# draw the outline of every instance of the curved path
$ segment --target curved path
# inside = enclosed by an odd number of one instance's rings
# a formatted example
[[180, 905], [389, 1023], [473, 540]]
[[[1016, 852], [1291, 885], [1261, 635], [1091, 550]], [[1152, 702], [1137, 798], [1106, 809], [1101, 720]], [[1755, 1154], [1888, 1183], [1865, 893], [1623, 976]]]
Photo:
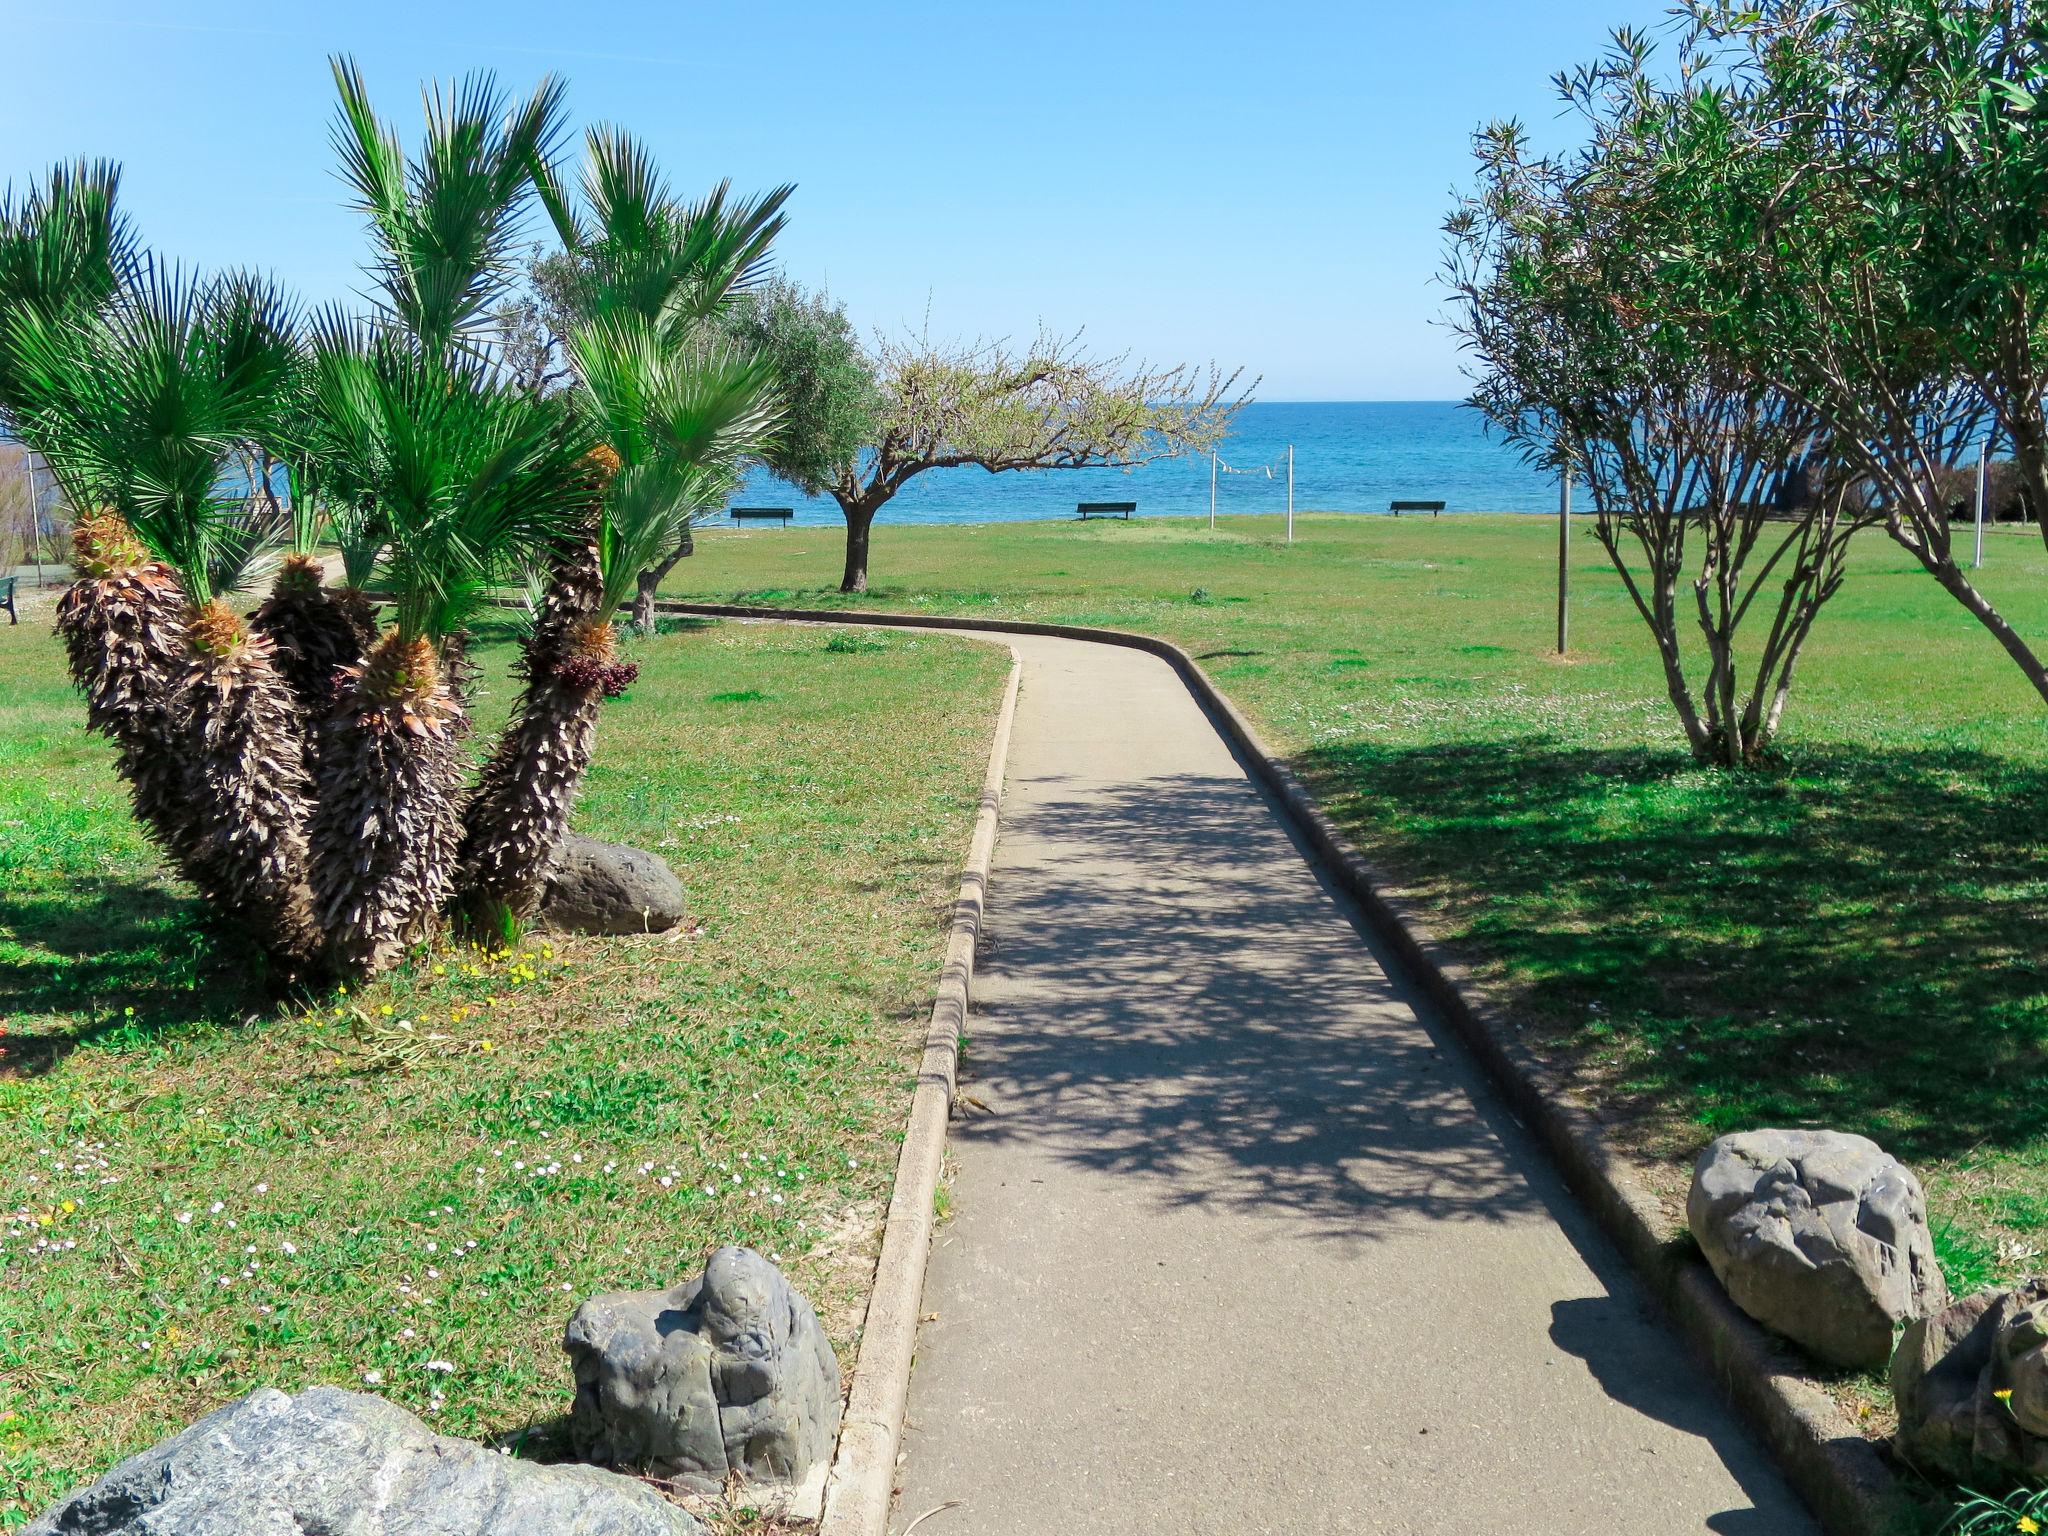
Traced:
[[1380, 956], [1344, 900], [1324, 884], [1167, 664], [1134, 649], [1006, 634], [1025, 664], [954, 1136], [956, 1212], [930, 1258], [895, 1529], [930, 1536], [1373, 1532], [1806, 1535], [1815, 1527], [1544, 1160]]

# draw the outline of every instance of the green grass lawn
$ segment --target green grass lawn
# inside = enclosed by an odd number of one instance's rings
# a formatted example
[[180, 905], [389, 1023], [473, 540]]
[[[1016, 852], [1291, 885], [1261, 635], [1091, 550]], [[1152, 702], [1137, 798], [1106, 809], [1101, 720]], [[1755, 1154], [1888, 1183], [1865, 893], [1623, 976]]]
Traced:
[[[699, 931], [632, 939], [533, 938], [495, 953], [442, 949], [360, 994], [301, 999], [285, 1009], [249, 988], [244, 955], [212, 939], [130, 822], [106, 744], [86, 735], [46, 620], [0, 633], [0, 1528], [9, 1528], [114, 1461], [255, 1385], [368, 1384], [461, 1436], [548, 1436], [572, 1389], [558, 1340], [576, 1300], [602, 1288], [666, 1286], [693, 1273], [718, 1242], [743, 1241], [782, 1258], [843, 1350], [852, 1343], [1007, 658], [966, 641], [693, 625], [632, 647], [643, 673], [628, 697], [607, 706], [578, 828], [658, 850], [684, 874]], [[486, 723], [503, 714], [510, 645], [487, 645]]]
[[[1554, 657], [1555, 523], [1530, 517], [1370, 518], [1306, 516], [1290, 549], [1277, 519], [1172, 520], [877, 529], [868, 606], [1111, 625], [1160, 635], [1184, 645], [1295, 765], [1366, 852], [1428, 906], [1553, 1058], [1563, 1061], [1675, 1198], [1702, 1142], [1728, 1129], [1801, 1121], [1866, 1132], [1915, 1165], [1931, 1183], [1944, 1262], [1959, 1289], [2038, 1268], [2048, 1232], [2048, 890], [2043, 813], [2048, 804], [2048, 714], [1989, 637], [1880, 533], [1860, 539], [1850, 580], [1824, 615], [1802, 667], [1776, 763], [1757, 773], [1701, 771], [1686, 757], [1644, 629], [1589, 533], [1572, 544], [1572, 654]], [[842, 547], [834, 528], [711, 533], [669, 581], [675, 596], [833, 605]], [[2024, 630], [2048, 644], [2048, 557], [2031, 529], [1993, 533], [1982, 583]]]

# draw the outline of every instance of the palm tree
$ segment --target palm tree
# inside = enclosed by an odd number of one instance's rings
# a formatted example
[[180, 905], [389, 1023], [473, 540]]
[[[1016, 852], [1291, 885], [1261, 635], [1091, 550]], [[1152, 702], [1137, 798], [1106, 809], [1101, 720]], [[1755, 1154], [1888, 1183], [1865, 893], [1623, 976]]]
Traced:
[[576, 793], [589, 764], [600, 702], [627, 687], [638, 668], [618, 656], [612, 620], [641, 577], [686, 537], [692, 518], [728, 491], [744, 457], [762, 449], [779, 418], [769, 364], [713, 345], [706, 323], [762, 272], [790, 188], [733, 204], [724, 185], [693, 207], [674, 199], [642, 146], [614, 129], [591, 130], [581, 188], [590, 221], [577, 218], [551, 165], [536, 161], [535, 181], [572, 261], [573, 301], [581, 319], [569, 342], [576, 375], [575, 404], [608, 446], [602, 472], [592, 476], [594, 518], [584, 534], [554, 558], [546, 595], [519, 664], [524, 689], [465, 817], [462, 898], [478, 919], [493, 927], [530, 920], [537, 910], [548, 863], [568, 824]]
[[[317, 752], [320, 725], [332, 707], [342, 669], [359, 663], [376, 636], [374, 608], [357, 583], [329, 590], [317, 550], [323, 536], [339, 536], [347, 549], [348, 505], [337, 514], [312, 462], [295, 453], [283, 462], [290, 477], [288, 501], [278, 514], [290, 533], [289, 550], [281, 560], [272, 589], [250, 622], [272, 640], [276, 667], [292, 692], [309, 763]], [[282, 434], [287, 445], [301, 444], [311, 436], [309, 392], [301, 386], [291, 391], [289, 417]], [[250, 454], [247, 478], [252, 492], [275, 509], [278, 503], [271, 482], [275, 464], [267, 454]], [[369, 566], [358, 559], [351, 571], [367, 580]]]
[[426, 95], [426, 138], [412, 161], [376, 114], [356, 66], [340, 57], [332, 61], [340, 101], [334, 137], [345, 177], [373, 235], [377, 314], [366, 324], [329, 314], [316, 326], [299, 472], [317, 487], [342, 542], [349, 585], [329, 600], [360, 623], [365, 606], [346, 595], [372, 579], [389, 601], [389, 629], [364, 643], [360, 661], [342, 665], [315, 759], [319, 795], [311, 830], [313, 895], [338, 966], [355, 972], [380, 967], [427, 928], [449, 895], [460, 841], [466, 733], [464, 631], [496, 586], [554, 551], [590, 494], [578, 472], [585, 432], [562, 402], [532, 397], [498, 378], [482, 334], [512, 275], [535, 165], [552, 155], [563, 113], [561, 86], [545, 79], [526, 103], [512, 108], [487, 74]]
[[[165, 850], [180, 861], [192, 843], [179, 771], [172, 751], [165, 707], [181, 658], [180, 619], [185, 603], [174, 572], [155, 559], [114, 511], [96, 509], [76, 483], [66, 486], [77, 513], [73, 531], [75, 581], [58, 604], [57, 623], [75, 683], [86, 697], [88, 727], [114, 741], [139, 821]], [[57, 167], [19, 198], [0, 200], [0, 408], [18, 429], [35, 433], [21, 385], [17, 334], [31, 323], [56, 332], [96, 314], [113, 299], [134, 257], [132, 232], [118, 209], [119, 167], [83, 161]]]
[[638, 668], [618, 654], [613, 620], [648, 564], [673, 544], [694, 515], [726, 493], [744, 456], [759, 451], [779, 419], [768, 361], [667, 345], [644, 323], [624, 320], [584, 328], [574, 339], [580, 413], [606, 441], [589, 481], [596, 514], [591, 534], [557, 555], [543, 601], [518, 667], [525, 685], [465, 817], [462, 888], [470, 912], [490, 927], [531, 920], [537, 911], [548, 864], [568, 824], [579, 785], [590, 763], [600, 702], [631, 685]]
[[773, 242], [787, 222], [784, 208], [795, 187], [786, 184], [754, 198], [732, 199], [729, 182], [721, 182], [694, 205], [676, 199], [644, 146], [615, 127], [601, 125], [588, 130], [580, 189], [587, 216], [580, 217], [553, 164], [541, 159], [534, 163], [535, 186], [571, 262], [569, 302], [579, 321], [600, 323], [631, 316], [644, 321], [668, 342], [686, 339], [734, 298], [766, 277]]
[[313, 893], [336, 964], [348, 971], [374, 971], [422, 933], [450, 894], [461, 831], [467, 709], [451, 675], [454, 644], [500, 584], [554, 548], [588, 490], [578, 465], [587, 443], [577, 419], [559, 402], [529, 394], [495, 378], [484, 360], [426, 356], [401, 332], [361, 327], [330, 315], [315, 328], [312, 368], [316, 431], [308, 457], [341, 469], [378, 507], [387, 539], [375, 580], [389, 601], [390, 625], [358, 666], [347, 667], [317, 755], [318, 803], [311, 825]]
[[[299, 360], [294, 309], [271, 283], [239, 274], [199, 283], [145, 261], [98, 313], [17, 315], [9, 339], [11, 384], [22, 426], [80, 507], [109, 507], [120, 521], [89, 517], [80, 547], [83, 579], [68, 598], [65, 622], [75, 655], [111, 634], [109, 595], [147, 590], [154, 610], [149, 624], [123, 623], [124, 651], [102, 653], [100, 691], [156, 697], [142, 738], [122, 744], [141, 810], [197, 886], [291, 972], [314, 965], [321, 948], [309, 905], [305, 832], [310, 790], [291, 692], [273, 664], [271, 641], [245, 624], [230, 601], [256, 574], [282, 533], [269, 509], [228, 471], [239, 444], [274, 440]], [[163, 575], [172, 572], [185, 602], [176, 631], [161, 623], [172, 588]]]

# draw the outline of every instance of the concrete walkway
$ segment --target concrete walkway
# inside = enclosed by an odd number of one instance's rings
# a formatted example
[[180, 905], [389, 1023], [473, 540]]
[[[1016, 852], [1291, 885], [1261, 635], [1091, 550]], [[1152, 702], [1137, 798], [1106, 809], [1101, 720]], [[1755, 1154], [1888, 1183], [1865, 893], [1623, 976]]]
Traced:
[[941, 1229], [929, 1270], [895, 1531], [926, 1515], [918, 1536], [1258, 1533], [1716, 1533], [1739, 1536], [1813, 1532], [1810, 1521], [1530, 1142], [1376, 954], [1342, 899], [1324, 885], [1166, 664], [1140, 652], [1065, 640], [1016, 638], [1026, 664], [962, 1089], [954, 1221]]

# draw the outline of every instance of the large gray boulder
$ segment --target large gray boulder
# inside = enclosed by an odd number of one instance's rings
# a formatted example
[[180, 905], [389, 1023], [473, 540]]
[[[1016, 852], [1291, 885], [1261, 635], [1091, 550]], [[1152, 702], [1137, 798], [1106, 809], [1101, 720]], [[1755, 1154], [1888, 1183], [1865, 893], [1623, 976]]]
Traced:
[[1891, 1381], [1898, 1417], [1895, 1447], [1901, 1457], [1923, 1471], [1972, 1486], [2048, 1480], [2048, 1279], [2035, 1277], [2010, 1290], [1979, 1292], [1907, 1327], [1891, 1365]]
[[482, 1536], [704, 1536], [700, 1523], [641, 1483], [585, 1466], [536, 1466], [464, 1441], [438, 1436], [414, 1416], [378, 1397], [319, 1386], [293, 1396], [262, 1388], [115, 1468], [29, 1525], [24, 1536]]
[[542, 920], [561, 930], [592, 934], [630, 934], [660, 932], [677, 926], [686, 914], [686, 895], [680, 880], [662, 858], [645, 850], [569, 834], [562, 839], [550, 863], [542, 903]]
[[1895, 1326], [1940, 1310], [1950, 1299], [1934, 1256], [1922, 1188], [1913, 1174], [1866, 1137], [1826, 1131], [1763, 1130], [1721, 1137], [1698, 1160], [1686, 1209], [1691, 1230], [1727, 1293], [1745, 1313], [1831, 1364], [1850, 1367], [1881, 1367], [1891, 1356]]
[[800, 1484], [829, 1458], [837, 1438], [840, 1404], [838, 1363], [813, 1309], [773, 1264], [752, 1249], [725, 1246], [712, 1255], [702, 1276], [670, 1290], [605, 1294], [584, 1302], [567, 1326], [564, 1343], [577, 1380], [570, 1435], [579, 1456], [596, 1463], [651, 1472], [709, 1492], [733, 1475], [750, 1484]]

